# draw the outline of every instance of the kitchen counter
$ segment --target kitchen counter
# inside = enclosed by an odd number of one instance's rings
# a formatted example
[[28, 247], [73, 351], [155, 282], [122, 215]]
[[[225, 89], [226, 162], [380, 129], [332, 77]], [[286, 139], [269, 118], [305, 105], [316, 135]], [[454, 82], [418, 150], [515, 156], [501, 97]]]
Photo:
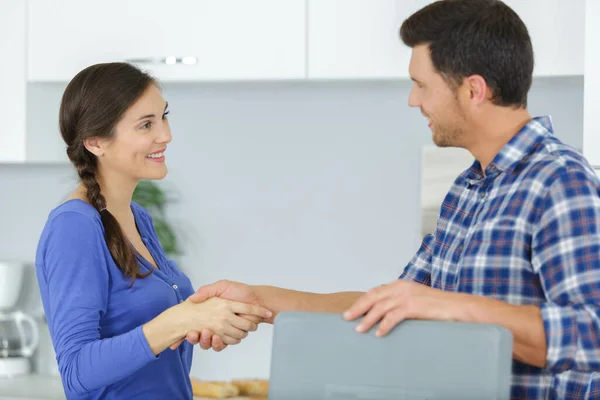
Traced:
[[[66, 400], [60, 377], [45, 375], [38, 375], [34, 374], [8, 378], [0, 378], [0, 400]], [[249, 399], [244, 397], [238, 397], [234, 398], [230, 398], [227, 400], [238, 400]], [[194, 397], [194, 400], [211, 400], [206, 398]]]
[[11, 377], [4, 377], [0, 378], [0, 400], [65, 400], [65, 396], [60, 378], [55, 376], [47, 375], [41, 375], [34, 374]]

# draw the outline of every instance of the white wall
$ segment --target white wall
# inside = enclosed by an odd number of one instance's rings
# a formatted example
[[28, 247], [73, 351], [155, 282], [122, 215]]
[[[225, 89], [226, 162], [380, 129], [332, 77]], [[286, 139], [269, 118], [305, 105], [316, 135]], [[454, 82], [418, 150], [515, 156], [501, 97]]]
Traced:
[[[417, 248], [420, 238], [420, 173], [422, 147], [430, 142], [430, 133], [419, 111], [407, 108], [409, 82], [339, 82], [335, 83], [168, 84], [164, 93], [170, 104], [173, 139], [166, 156], [170, 172], [163, 184], [180, 199], [170, 209], [170, 219], [184, 238], [185, 253], [180, 266], [198, 286], [223, 278], [319, 292], [361, 290], [395, 279]], [[0, 166], [0, 258], [33, 261], [35, 246], [48, 212], [76, 184], [70, 166], [29, 165], [25, 166]], [[196, 351], [192, 375], [207, 379], [268, 376], [272, 327], [263, 326], [242, 344], [219, 353]], [[536, 82], [530, 101], [533, 113], [553, 113], [560, 137], [577, 147], [581, 147], [582, 79]], [[57, 105], [64, 85], [35, 85], [30, 87], [28, 126], [39, 140], [57, 134]], [[31, 279], [25, 288], [29, 298], [27, 309], [40, 311], [35, 281]]]

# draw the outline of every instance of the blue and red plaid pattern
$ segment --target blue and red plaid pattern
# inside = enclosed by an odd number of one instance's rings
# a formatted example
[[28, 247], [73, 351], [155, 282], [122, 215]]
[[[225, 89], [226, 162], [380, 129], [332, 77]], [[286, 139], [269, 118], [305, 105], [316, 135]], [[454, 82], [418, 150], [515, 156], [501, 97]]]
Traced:
[[552, 120], [547, 116], [533, 119], [505, 145], [482, 174], [480, 163], [476, 161], [456, 179], [442, 203], [435, 231], [425, 237], [421, 246], [400, 277], [448, 291], [487, 296], [515, 305], [536, 305], [541, 308], [547, 343], [547, 366], [541, 369], [514, 360], [511, 399], [600, 399], [600, 180], [582, 155], [553, 136]]

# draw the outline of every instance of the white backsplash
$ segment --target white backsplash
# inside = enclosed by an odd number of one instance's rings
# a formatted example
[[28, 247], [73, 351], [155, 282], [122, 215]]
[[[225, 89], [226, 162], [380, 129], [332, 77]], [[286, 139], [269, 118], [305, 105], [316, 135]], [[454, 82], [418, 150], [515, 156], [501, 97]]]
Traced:
[[432, 145], [423, 147], [422, 159], [421, 206], [422, 236], [433, 232], [435, 228], [441, 204], [450, 187], [459, 174], [471, 166], [474, 159], [470, 152], [461, 148], [442, 148]]

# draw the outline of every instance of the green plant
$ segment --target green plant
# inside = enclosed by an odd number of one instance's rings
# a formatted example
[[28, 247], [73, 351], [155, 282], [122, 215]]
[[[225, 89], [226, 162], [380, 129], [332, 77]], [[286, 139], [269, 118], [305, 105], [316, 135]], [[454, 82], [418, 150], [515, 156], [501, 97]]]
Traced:
[[164, 250], [167, 256], [176, 256], [181, 254], [181, 250], [173, 229], [167, 221], [165, 214], [166, 205], [170, 202], [165, 193], [154, 181], [144, 180], [139, 182], [133, 194], [133, 201], [139, 204], [147, 210], [152, 217], [153, 221], [160, 243]]

